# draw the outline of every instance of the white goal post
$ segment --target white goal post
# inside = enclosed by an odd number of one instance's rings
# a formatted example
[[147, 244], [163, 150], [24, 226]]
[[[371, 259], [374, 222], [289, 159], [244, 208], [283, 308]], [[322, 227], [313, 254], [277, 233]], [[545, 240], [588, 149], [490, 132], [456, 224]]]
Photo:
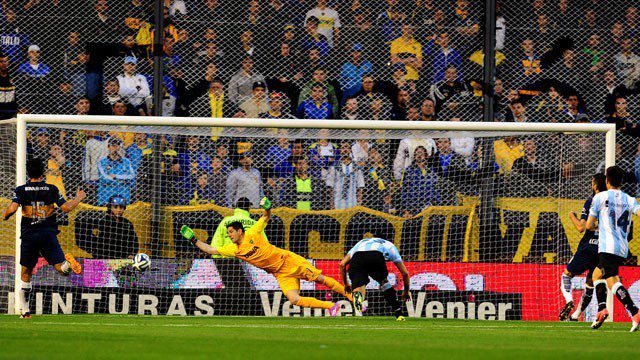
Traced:
[[[526, 134], [531, 133], [563, 133], [567, 134], [584, 133], [596, 133], [605, 134], [604, 162], [606, 167], [615, 165], [616, 131], [614, 124], [600, 124], [528, 123], [472, 122], [457, 122], [387, 121], [349, 120], [260, 119], [238, 118], [200, 118], [89, 116], [19, 114], [16, 121], [16, 186], [24, 185], [26, 178], [27, 142], [27, 127], [34, 125], [66, 125], [79, 126], [102, 125], [165, 127], [206, 127], [316, 129], [347, 130], [392, 130], [434, 132], [452, 132], [489, 133], [493, 132]], [[19, 211], [16, 215], [15, 254], [15, 290], [20, 288], [20, 226], [21, 216]], [[15, 309], [18, 313], [19, 306], [16, 300]]]

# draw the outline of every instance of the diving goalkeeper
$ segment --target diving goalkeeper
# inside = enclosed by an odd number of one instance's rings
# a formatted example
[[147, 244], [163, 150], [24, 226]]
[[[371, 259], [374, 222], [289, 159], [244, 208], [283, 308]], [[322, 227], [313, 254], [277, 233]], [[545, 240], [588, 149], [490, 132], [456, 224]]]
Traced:
[[239, 222], [233, 222], [228, 225], [227, 231], [232, 243], [217, 248], [196, 239], [193, 230], [184, 224], [181, 229], [182, 235], [193, 244], [203, 251], [209, 254], [233, 257], [243, 260], [275, 276], [281, 289], [291, 304], [303, 307], [329, 309], [331, 317], [337, 315], [340, 306], [330, 301], [324, 301], [309, 297], [301, 297], [299, 293], [300, 289], [300, 279], [312, 281], [325, 286], [353, 301], [351, 295], [346, 293], [344, 286], [334, 279], [330, 277], [322, 275], [320, 270], [311, 265], [306, 259], [292, 252], [277, 247], [269, 243], [262, 233], [265, 228], [270, 217], [271, 202], [265, 197], [260, 202], [260, 206], [264, 209], [264, 213], [257, 223], [245, 232], [243, 225]]

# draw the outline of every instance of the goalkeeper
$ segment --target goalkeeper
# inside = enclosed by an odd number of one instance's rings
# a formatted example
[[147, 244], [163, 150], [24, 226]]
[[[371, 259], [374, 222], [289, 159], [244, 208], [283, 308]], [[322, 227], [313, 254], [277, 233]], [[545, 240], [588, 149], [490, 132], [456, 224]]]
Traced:
[[339, 304], [328, 301], [323, 301], [309, 297], [303, 297], [299, 296], [300, 286], [300, 279], [312, 281], [325, 286], [353, 301], [352, 297], [345, 292], [344, 286], [334, 279], [321, 274], [321, 270], [317, 269], [302, 257], [294, 253], [277, 247], [269, 243], [262, 233], [266, 226], [271, 214], [271, 202], [265, 197], [260, 202], [260, 206], [264, 209], [264, 213], [257, 223], [245, 232], [243, 224], [239, 222], [229, 223], [227, 231], [232, 243], [217, 248], [196, 239], [192, 230], [184, 224], [181, 229], [182, 235], [193, 244], [206, 253], [213, 255], [219, 255], [241, 259], [275, 276], [283, 292], [291, 304], [303, 307], [329, 309], [331, 316], [335, 316], [340, 308]]

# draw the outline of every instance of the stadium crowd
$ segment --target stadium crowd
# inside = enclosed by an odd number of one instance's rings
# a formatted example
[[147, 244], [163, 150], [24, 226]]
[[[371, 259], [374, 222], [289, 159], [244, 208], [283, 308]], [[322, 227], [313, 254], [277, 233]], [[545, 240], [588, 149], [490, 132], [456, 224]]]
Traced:
[[[164, 98], [161, 111], [164, 116], [176, 116], [424, 121], [482, 121], [483, 11], [479, 3], [466, 0], [307, 1], [297, 0], [246, 1], [212, 0], [166, 0], [163, 34]], [[149, 201], [153, 184], [160, 184], [164, 204], [213, 203], [231, 207], [239, 197], [248, 197], [255, 207], [264, 193], [274, 199], [276, 205], [304, 209], [342, 209], [360, 205], [409, 217], [430, 206], [456, 203], [452, 188], [469, 195], [478, 194], [480, 182], [488, 176], [494, 179], [498, 194], [518, 196], [562, 196], [582, 198], [588, 192], [590, 175], [602, 167], [601, 142], [592, 136], [518, 136], [493, 139], [483, 151], [492, 151], [496, 163], [483, 165], [482, 141], [474, 137], [340, 140], [319, 136], [311, 140], [290, 139], [284, 130], [270, 138], [248, 138], [239, 129], [234, 137], [184, 135], [156, 137], [141, 133], [82, 131], [40, 128], [29, 132], [29, 155], [48, 158], [48, 179], [66, 190], [82, 185], [90, 190], [90, 202], [103, 206], [112, 195], [124, 196], [128, 202]], [[640, 174], [639, 130], [634, 123], [640, 76], [638, 7], [630, 0], [611, 8], [604, 0], [529, 0], [525, 2], [498, 1], [496, 44], [495, 122], [611, 122], [619, 129], [618, 163], [625, 169], [632, 194]], [[152, 47], [155, 30], [150, 4], [139, 0], [96, 0], [80, 4], [64, 0], [27, 0], [1, 3], [0, 109], [6, 118], [17, 112], [146, 116], [152, 113]], [[162, 151], [161, 181], [153, 182], [153, 149]]]

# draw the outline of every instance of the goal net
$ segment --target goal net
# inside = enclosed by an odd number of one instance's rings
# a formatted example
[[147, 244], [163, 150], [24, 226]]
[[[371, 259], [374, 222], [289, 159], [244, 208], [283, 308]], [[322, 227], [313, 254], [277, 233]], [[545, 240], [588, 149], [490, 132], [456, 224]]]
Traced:
[[[13, 187], [26, 181], [23, 160], [36, 157], [46, 161], [46, 182], [56, 185], [67, 199], [73, 198], [78, 187], [88, 192], [85, 201], [69, 214], [57, 213], [62, 251], [73, 254], [83, 266], [83, 273], [63, 278], [41, 257], [34, 270], [31, 311], [37, 314], [103, 313], [114, 314], [321, 316], [327, 313], [291, 306], [272, 275], [241, 261], [204, 254], [180, 236], [180, 226], [189, 225], [204, 242], [221, 244], [224, 235], [215, 231], [225, 216], [259, 218], [258, 202], [263, 195], [271, 199], [275, 209], [265, 232], [271, 243], [307, 258], [326, 275], [340, 280], [339, 261], [361, 238], [376, 236], [395, 243], [410, 273], [412, 298], [405, 308], [408, 316], [503, 320], [507, 319], [554, 320], [564, 302], [559, 289], [560, 276], [582, 237], [568, 218], [569, 211], [580, 212], [585, 199], [591, 195], [590, 178], [614, 160], [614, 133], [610, 125], [435, 122], [402, 122], [184, 118], [65, 117], [31, 115], [0, 124], [0, 203], [3, 208], [11, 201]], [[18, 282], [16, 221], [0, 222], [0, 311], [14, 313], [14, 290]], [[390, 314], [374, 280], [367, 287], [368, 315]], [[329, 289], [302, 280], [300, 293], [324, 299]], [[141, 252], [151, 256], [151, 268], [140, 272], [132, 267], [132, 257]], [[340, 302], [343, 317], [356, 314], [350, 302], [335, 293], [332, 300]], [[389, 280], [400, 291], [402, 278], [391, 264]], [[583, 275], [574, 278], [576, 303], [585, 284]], [[251, 209], [248, 213], [235, 206], [244, 203]], [[631, 241], [631, 253], [637, 254], [637, 242]], [[638, 272], [620, 273], [628, 279]], [[593, 316], [592, 308], [587, 310], [585, 320]]]

